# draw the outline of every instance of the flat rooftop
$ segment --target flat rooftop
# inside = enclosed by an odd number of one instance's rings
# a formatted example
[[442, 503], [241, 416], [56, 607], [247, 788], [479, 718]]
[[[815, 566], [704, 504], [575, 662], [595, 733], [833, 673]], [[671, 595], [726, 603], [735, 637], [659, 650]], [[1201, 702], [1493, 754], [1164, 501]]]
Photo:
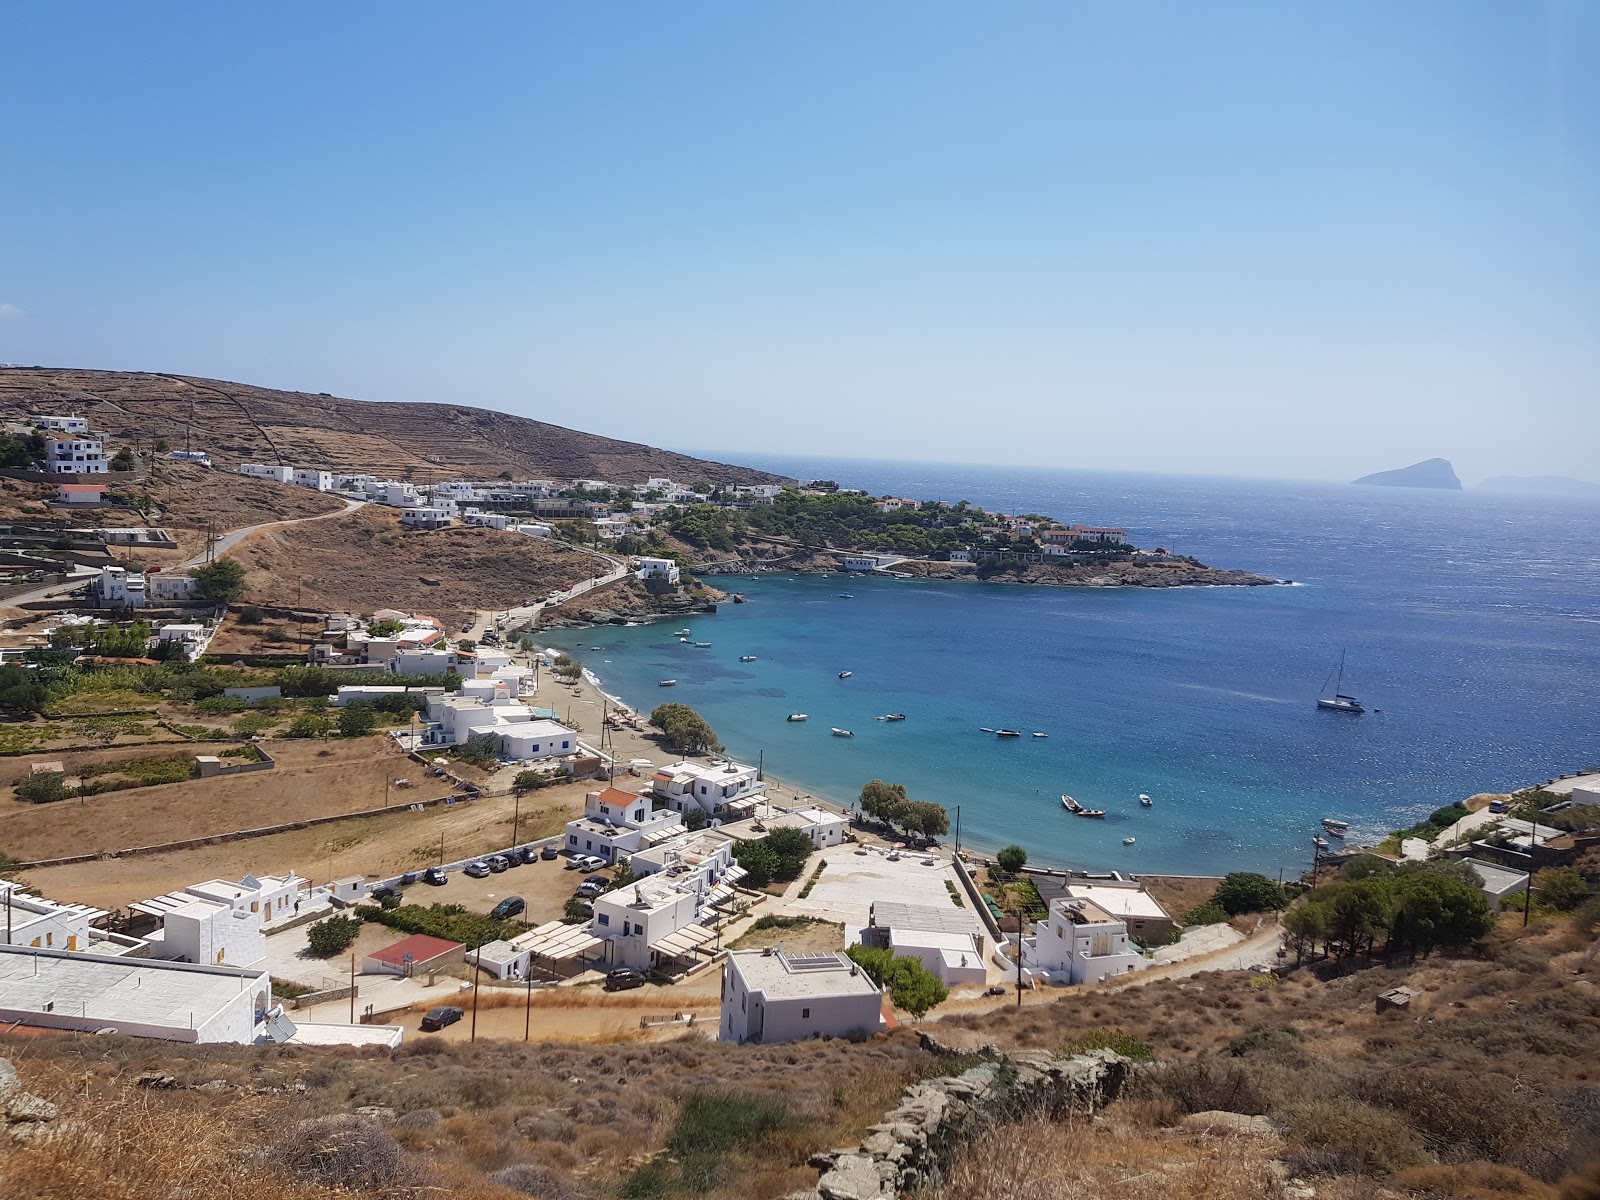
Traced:
[[250, 990], [266, 979], [266, 971], [174, 963], [0, 946], [0, 1009], [36, 1013], [51, 1011], [67, 1016], [94, 1019], [109, 1025], [130, 1023], [177, 1028], [196, 1027], [211, 1019], [241, 992]]
[[1525, 886], [1528, 878], [1524, 872], [1480, 859], [1465, 859], [1465, 863], [1472, 868], [1479, 878], [1484, 888], [1498, 894]]
[[1163, 920], [1170, 919], [1169, 915], [1149, 893], [1138, 887], [1123, 887], [1095, 884], [1069, 883], [1066, 892], [1072, 899], [1087, 900], [1106, 912], [1118, 917]]
[[731, 952], [728, 959], [731, 968], [738, 971], [749, 990], [763, 992], [768, 999], [791, 999], [848, 995], [877, 995], [879, 990], [858, 967], [842, 953], [807, 955], [788, 955], [775, 951], [752, 950]]
[[888, 900], [875, 900], [871, 907], [871, 916], [875, 926], [970, 936], [975, 931], [972, 919], [967, 911], [949, 904], [942, 906], [920, 905]]

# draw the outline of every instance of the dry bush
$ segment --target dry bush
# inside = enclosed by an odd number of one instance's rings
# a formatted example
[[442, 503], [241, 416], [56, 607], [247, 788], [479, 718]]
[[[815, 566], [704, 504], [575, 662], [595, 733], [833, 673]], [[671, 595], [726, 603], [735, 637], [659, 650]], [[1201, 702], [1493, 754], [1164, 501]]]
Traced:
[[967, 1145], [951, 1165], [941, 1185], [929, 1191], [929, 1200], [1279, 1200], [1282, 1192], [1269, 1167], [1267, 1149], [1239, 1139], [1156, 1139], [1107, 1123], [1053, 1122], [1041, 1116], [997, 1127]]
[[1513, 1200], [1520, 1197], [1529, 1200], [1554, 1200], [1556, 1189], [1515, 1169], [1482, 1162], [1464, 1164], [1416, 1167], [1403, 1170], [1397, 1174], [1397, 1182], [1408, 1191], [1455, 1200]]
[[293, 1126], [276, 1147], [275, 1158], [297, 1179], [331, 1189], [391, 1192], [415, 1181], [418, 1173], [398, 1142], [372, 1118], [343, 1114], [302, 1121]]
[[538, 1197], [542, 1200], [586, 1200], [587, 1194], [581, 1187], [544, 1167], [533, 1163], [518, 1163], [491, 1173], [487, 1179], [491, 1183], [525, 1195]]
[[1393, 1173], [1404, 1168], [1424, 1165], [1429, 1157], [1419, 1136], [1395, 1114], [1360, 1102], [1342, 1099], [1304, 1101], [1278, 1113], [1291, 1147], [1284, 1160], [1300, 1174]]

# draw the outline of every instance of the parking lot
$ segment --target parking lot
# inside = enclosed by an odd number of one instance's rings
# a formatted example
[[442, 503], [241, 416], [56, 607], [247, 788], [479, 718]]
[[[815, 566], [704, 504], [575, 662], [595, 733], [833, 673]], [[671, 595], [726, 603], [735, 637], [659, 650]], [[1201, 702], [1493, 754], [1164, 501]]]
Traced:
[[477, 880], [459, 871], [451, 871], [444, 886], [437, 887], [418, 882], [404, 888], [404, 902], [410, 904], [459, 904], [474, 912], [487, 912], [508, 895], [521, 896], [528, 907], [518, 919], [531, 927], [562, 918], [567, 900], [590, 871], [565, 870], [566, 858], [551, 861], [540, 860]]

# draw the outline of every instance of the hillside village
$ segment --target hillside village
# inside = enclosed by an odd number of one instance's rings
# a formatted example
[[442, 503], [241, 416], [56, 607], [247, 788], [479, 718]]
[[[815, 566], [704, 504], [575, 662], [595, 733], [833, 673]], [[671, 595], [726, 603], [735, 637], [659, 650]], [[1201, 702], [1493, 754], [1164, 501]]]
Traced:
[[[822, 802], [722, 753], [709, 726], [682, 704], [637, 712], [602, 691], [580, 662], [542, 646], [538, 630], [566, 607], [632, 587], [669, 606], [716, 604], [694, 576], [719, 562], [872, 572], [916, 561], [984, 569], [1049, 560], [1172, 560], [1128, 545], [1125, 530], [853, 492], [830, 482], [527, 479], [413, 481], [307, 463], [217, 462], [205, 447], [120, 449], [76, 415], [38, 415], [6, 434], [31, 455], [7, 481], [54, 495], [11, 530], [18, 559], [54, 552], [56, 570], [15, 571], [0, 649], [0, 748], [13, 764], [0, 825], [0, 1021], [67, 1047], [106, 1037], [171, 1047], [173, 1066], [139, 1075], [156, 1092], [212, 1085], [211, 1071], [308, 1071], [303, 1054], [415, 1055], [405, 1063], [450, 1062], [480, 1038], [593, 1046], [608, 1072], [629, 1045], [643, 1062], [708, 1044], [754, 1055], [775, 1044], [859, 1050], [884, 1071], [877, 1115], [840, 1098], [832, 1118], [788, 1116], [813, 1132], [764, 1183], [749, 1161], [727, 1195], [893, 1195], [912, 1178], [875, 1121], [923, 1071], [970, 1068], [997, 1049], [1034, 1070], [1038, 1030], [1066, 1025], [1049, 1049], [1177, 1056], [1193, 1051], [1185, 1013], [1202, 990], [1267, 1004], [1277, 988], [1348, 996], [1362, 966], [1384, 981], [1374, 1013], [1427, 1011], [1438, 956], [1483, 956], [1532, 927], [1577, 1007], [1572, 1044], [1593, 1047], [1593, 895], [1600, 870], [1600, 771], [1582, 772], [1448, 809], [1378, 846], [1329, 848], [1306, 878], [1279, 883], [1246, 873], [1203, 882], [1041, 869], [1020, 846], [982, 855], [951, 841], [948, 813], [875, 779], [848, 809]], [[252, 546], [373, 514], [416, 536], [482, 529], [499, 555], [560, 553], [550, 589], [526, 589], [445, 619], [388, 595], [339, 611], [253, 590]], [[271, 489], [284, 516], [220, 528], [98, 521], [159, 480], [162, 468]], [[650, 1134], [651, 1155], [580, 1163], [547, 1148], [537, 1195], [673, 1195], [688, 1188]], [[452, 1121], [423, 1100], [338, 1105], [322, 1084], [321, 1101], [358, 1111], [362, 1138]], [[1304, 1176], [1384, 1178], [1454, 1154], [1420, 1140], [1418, 1154], [1299, 1162]], [[1318, 1146], [1301, 1115], [1237, 1096], [1169, 1115], [1275, 1116], [1258, 1134]], [[445, 1139], [465, 1194], [509, 1194], [485, 1172], [516, 1165]], [[1548, 1163], [1517, 1166], [1538, 1196], [1582, 1157], [1581, 1119]], [[74, 1105], [35, 1096], [4, 1129], [26, 1142]], [[80, 1049], [21, 1056], [31, 1090]], [[735, 1137], [732, 1159], [768, 1143], [759, 1127]], [[813, 1152], [860, 1138], [862, 1146], [805, 1166]], [[498, 1100], [460, 1099], [459, 1112], [497, 1111]], [[912, 1030], [942, 1050], [911, 1049]]]

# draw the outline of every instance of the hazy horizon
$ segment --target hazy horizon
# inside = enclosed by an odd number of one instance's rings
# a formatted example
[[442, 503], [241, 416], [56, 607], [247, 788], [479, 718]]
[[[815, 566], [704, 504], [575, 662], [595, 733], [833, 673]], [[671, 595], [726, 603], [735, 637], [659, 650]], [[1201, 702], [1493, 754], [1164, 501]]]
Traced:
[[1600, 433], [1600, 8], [1563, 0], [1285, 8], [1259, 0], [1135, 9], [1075, 3], [753, 6], [708, 0], [669, 8], [281, 4], [258, 10], [175, 3], [150, 11], [103, 3], [7, 8], [8, 69], [0, 83], [17, 183], [0, 191], [0, 361], [179, 373], [368, 399], [475, 404], [656, 446], [710, 441], [804, 454], [1340, 481], [1443, 456], [1469, 486], [1500, 474], [1595, 478]]

